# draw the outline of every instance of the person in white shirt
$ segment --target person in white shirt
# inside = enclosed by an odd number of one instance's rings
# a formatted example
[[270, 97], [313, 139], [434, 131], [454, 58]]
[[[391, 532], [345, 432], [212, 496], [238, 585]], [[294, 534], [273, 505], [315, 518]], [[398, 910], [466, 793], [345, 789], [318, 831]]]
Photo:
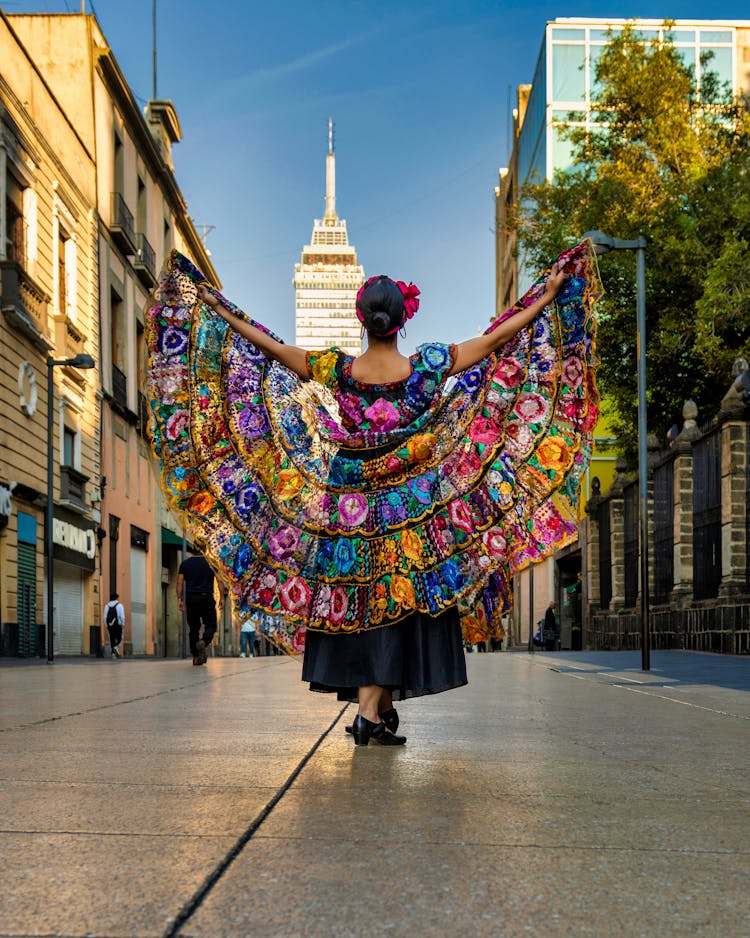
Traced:
[[103, 617], [104, 623], [108, 630], [110, 638], [111, 654], [113, 658], [120, 658], [120, 654], [118, 648], [122, 641], [125, 622], [125, 614], [123, 605], [119, 602], [117, 593], [112, 593], [110, 600], [105, 606], [103, 612]]

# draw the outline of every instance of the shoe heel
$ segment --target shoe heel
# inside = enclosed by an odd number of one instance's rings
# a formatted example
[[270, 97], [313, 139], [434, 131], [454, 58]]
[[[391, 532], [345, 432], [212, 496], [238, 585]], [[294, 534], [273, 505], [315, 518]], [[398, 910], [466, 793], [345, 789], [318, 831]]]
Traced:
[[373, 729], [378, 725], [369, 721], [357, 713], [352, 725], [352, 735], [357, 746], [367, 746], [372, 735]]

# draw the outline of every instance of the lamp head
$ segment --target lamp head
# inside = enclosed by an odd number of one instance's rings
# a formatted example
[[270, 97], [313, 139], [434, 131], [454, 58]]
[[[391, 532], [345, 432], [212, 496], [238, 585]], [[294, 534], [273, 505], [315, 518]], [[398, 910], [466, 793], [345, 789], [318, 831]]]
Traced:
[[90, 369], [95, 368], [96, 364], [92, 356], [84, 353], [85, 354], [79, 354], [65, 363], [70, 366], [81, 369]]
[[602, 232], [597, 230], [592, 230], [584, 233], [581, 240], [590, 240], [597, 255], [603, 255], [614, 249], [615, 246], [614, 239]]

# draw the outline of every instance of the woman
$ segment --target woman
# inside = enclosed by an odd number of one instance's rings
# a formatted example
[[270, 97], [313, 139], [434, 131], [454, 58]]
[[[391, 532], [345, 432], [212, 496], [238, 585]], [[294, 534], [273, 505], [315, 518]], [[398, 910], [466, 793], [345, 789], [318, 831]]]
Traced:
[[[552, 502], [552, 494], [573, 503], [596, 407], [591, 304], [598, 290], [593, 256], [585, 245], [567, 252], [522, 300], [483, 335], [457, 345], [426, 344], [408, 359], [398, 351], [397, 334], [419, 305], [417, 288], [381, 276], [369, 279], [357, 297], [357, 313], [368, 336], [367, 350], [355, 359], [335, 349], [315, 353], [285, 345], [210, 288], [186, 259], [174, 254], [149, 312], [154, 447], [161, 460], [164, 490], [233, 586], [236, 603], [285, 613], [290, 632], [275, 639], [295, 652], [305, 640], [304, 678], [313, 688], [359, 699], [353, 733], [356, 744], [402, 745], [393, 699], [441, 691], [467, 683], [457, 602], [479, 607], [488, 630], [508, 608], [508, 575], [569, 539], [576, 527]], [[450, 377], [459, 376], [453, 390], [445, 390]]]

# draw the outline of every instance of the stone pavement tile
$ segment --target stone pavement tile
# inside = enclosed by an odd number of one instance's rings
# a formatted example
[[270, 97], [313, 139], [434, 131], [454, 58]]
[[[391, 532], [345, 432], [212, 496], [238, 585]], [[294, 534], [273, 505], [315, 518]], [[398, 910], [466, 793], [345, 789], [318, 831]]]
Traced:
[[377, 935], [429, 938], [491, 936], [560, 938], [574, 936], [641, 938], [696, 935], [723, 938], [748, 934], [750, 927], [746, 903], [747, 859], [735, 855], [670, 851], [489, 846], [472, 844], [386, 845], [374, 839], [365, 843], [339, 838], [333, 829], [325, 840], [252, 840], [179, 933], [186, 938], [235, 938], [240, 935], [269, 938], [303, 935], [307, 938], [370, 938]]
[[199, 887], [207, 875], [234, 844], [233, 837], [69, 835], [0, 833], [0, 847], [6, 884], [0, 902], [0, 930], [7, 935], [40, 936], [96, 936], [100, 938], [136, 938], [140, 936], [161, 936], [180, 908]]
[[54, 754], [64, 750], [90, 754], [92, 761], [107, 757], [109, 753], [161, 754], [166, 758], [182, 753], [215, 758], [241, 753], [247, 757], [270, 758], [298, 752], [307, 743], [312, 744], [331, 721], [319, 715], [315, 722], [304, 728], [290, 729], [285, 733], [270, 733], [262, 734], [226, 727], [220, 731], [197, 732], [193, 729], [170, 733], [165, 729], [148, 729], [134, 727], [130, 733], [113, 736], [105, 725], [90, 727], [87, 732], [72, 733], [69, 725], [67, 734], [60, 734], [59, 728], [39, 727], [15, 737], [4, 734], [2, 740], [4, 752], [30, 752]]
[[0, 781], [4, 784], [9, 780], [26, 781], [110, 783], [117, 784], [134, 779], [145, 785], [197, 785], [227, 787], [235, 786], [239, 790], [261, 786], [280, 787], [299, 762], [304, 750], [299, 748], [280, 754], [276, 750], [272, 755], [264, 754], [259, 758], [249, 758], [247, 752], [239, 749], [216, 758], [212, 753], [156, 750], [152, 752], [137, 751], [133, 752], [106, 751], [106, 758], [85, 749], [65, 750], [28, 751], [21, 749], [10, 752], [4, 748], [0, 762]]
[[104, 714], [113, 714], [119, 705], [132, 706], [139, 701], [149, 705], [158, 700], [160, 708], [168, 707], [171, 699], [184, 706], [187, 699], [198, 699], [209, 708], [220, 709], [229, 697], [251, 702], [259, 708], [273, 709], [281, 703], [302, 708], [308, 706], [306, 685], [300, 682], [300, 662], [284, 656], [247, 661], [232, 658], [214, 659], [204, 668], [195, 668], [188, 662], [177, 660], [145, 660], [58, 662], [51, 666], [28, 668], [1, 668], [0, 693], [0, 729], [100, 710]]
[[738, 805], [702, 804], [700, 810], [687, 810], [683, 799], [653, 801], [645, 797], [606, 802], [574, 801], [559, 790], [531, 803], [510, 803], [502, 798], [488, 798], [482, 788], [463, 783], [451, 791], [446, 788], [420, 793], [399, 792], [379, 799], [369, 811], [362, 808], [369, 798], [363, 791], [342, 788], [335, 792], [316, 793], [312, 810], [309, 790], [289, 790], [256, 835], [256, 839], [312, 841], [329, 839], [333, 830], [340, 841], [378, 844], [389, 850], [392, 846], [475, 843], [480, 845], [641, 849], [745, 853], [750, 868], [750, 827], [737, 821], [744, 813]]
[[545, 757], [542, 753], [535, 758], [507, 756], [479, 762], [460, 754], [442, 758], [425, 750], [418, 751], [409, 741], [403, 750], [374, 750], [373, 759], [389, 760], [388, 765], [375, 772], [353, 747], [348, 753], [329, 738], [319, 749], [320, 759], [314, 759], [295, 782], [294, 789], [328, 790], [332, 785], [345, 786], [358, 791], [377, 792], [385, 796], [391, 792], [453, 792], [460, 783], [487, 796], [510, 799], [514, 805], [547, 800], [551, 797], [565, 797], [573, 802], [585, 800], [610, 804], [623, 799], [685, 799], [696, 803], [713, 802], [743, 805], [750, 799], [750, 792], [737, 789], [743, 783], [728, 773], [722, 785], [717, 784], [715, 773], [704, 770], [702, 781], [698, 770], [685, 771], [684, 767], [623, 761], [613, 764], [600, 757], [572, 760], [569, 753], [565, 759]]
[[28, 782], [4, 782], [0, 799], [3, 815], [0, 827], [6, 832], [89, 833], [130, 835], [147, 834], [237, 835], [246, 829], [275, 794], [278, 787], [242, 789], [238, 786], [195, 785], [187, 781], [182, 785], [148, 785], [128, 783], [93, 784], [36, 782], [30, 798]]

